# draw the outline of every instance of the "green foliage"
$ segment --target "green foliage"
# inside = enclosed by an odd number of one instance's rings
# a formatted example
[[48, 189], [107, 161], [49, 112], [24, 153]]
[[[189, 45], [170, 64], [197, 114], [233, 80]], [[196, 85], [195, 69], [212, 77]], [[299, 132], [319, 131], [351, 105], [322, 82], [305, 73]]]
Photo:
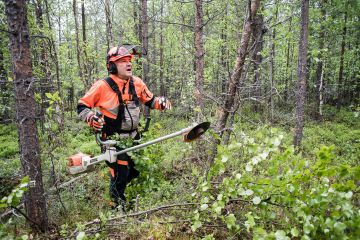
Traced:
[[[21, 201], [25, 192], [28, 190], [29, 179], [28, 175], [22, 179], [20, 184], [12, 190], [12, 191], [8, 196], [4, 197], [0, 200], [0, 210], [10, 208], [17, 208]], [[23, 235], [19, 238], [13, 235], [13, 232], [9, 229], [9, 225], [10, 227], [12, 223], [12, 217], [5, 222], [4, 224], [3, 220], [0, 224], [0, 238], [3, 239], [28, 239], [28, 235]]]
[[0, 140], [0, 158], [4, 158], [9, 159], [13, 158], [18, 152], [17, 131], [15, 125], [2, 125], [1, 123], [0, 128], [0, 133], [1, 131]]
[[19, 157], [18, 140], [17, 135], [17, 131], [16, 126], [12, 124], [6, 125], [0, 124], [0, 184], [0, 196], [4, 196], [8, 194], [15, 186], [19, 182], [17, 177], [21, 168]]
[[[230, 231], [244, 231], [240, 228], [242, 224], [246, 227], [246, 231], [252, 233], [255, 239], [269, 238], [284, 239], [301, 236], [305, 239], [333, 239], [341, 237], [355, 238], [360, 236], [360, 229], [358, 224], [360, 220], [360, 213], [356, 205], [357, 197], [353, 194], [360, 189], [353, 183], [358, 180], [358, 167], [335, 163], [334, 147], [322, 147], [316, 151], [316, 158], [312, 160], [305, 159], [299, 155], [295, 155], [293, 148], [280, 144], [284, 134], [275, 129], [260, 128], [250, 137], [243, 133], [241, 139], [235, 140], [227, 146], [219, 146], [218, 155], [206, 179], [201, 178], [194, 198], [201, 203], [198, 209], [194, 211], [193, 218], [192, 230], [196, 231], [205, 223], [217, 221], [222, 221]], [[242, 215], [246, 216], [245, 220], [240, 220]], [[272, 221], [271, 228], [266, 222]], [[238, 209], [242, 205], [242, 210]]]
[[310, 123], [308, 128], [304, 128], [304, 137], [303, 146], [305, 150], [306, 154], [312, 154], [318, 149], [313, 146], [330, 145], [334, 145], [335, 157], [335, 161], [339, 163], [343, 163], [352, 165], [356, 165], [357, 162], [360, 157], [360, 143], [358, 139], [360, 132], [359, 128], [350, 128], [349, 126], [342, 123], [334, 123], [326, 122], [322, 125], [314, 124]]
[[[162, 191], [164, 199], [168, 195], [171, 188], [171, 186], [165, 186], [168, 184], [164, 182], [164, 176], [160, 168], [165, 156], [165, 153], [163, 149], [155, 145], [152, 145], [140, 150], [133, 152], [128, 153], [134, 160], [137, 169], [140, 173], [138, 178], [134, 179], [126, 191], [130, 199], [136, 199], [138, 194], [145, 195], [145, 196], [151, 193]], [[160, 124], [156, 124], [153, 129], [152, 129], [144, 135], [141, 142], [143, 143], [156, 138], [160, 131], [162, 127]], [[164, 189], [170, 188], [168, 191]], [[142, 201], [147, 201], [143, 199]], [[150, 203], [152, 201], [149, 199]]]
[[19, 205], [25, 191], [27, 191], [28, 187], [29, 179], [26, 175], [21, 181], [20, 185], [19, 185], [14, 189], [12, 190], [11, 194], [6, 197], [2, 198], [0, 204], [0, 210], [1, 208], [12, 207], [16, 207]]
[[[358, 163], [360, 158], [358, 88], [360, 67], [358, 42], [359, 36], [358, 1], [310, 1], [309, 46], [308, 109], [313, 112], [317, 63], [324, 62], [324, 103], [336, 104], [338, 91], [344, 93], [343, 105], [351, 105], [340, 110], [324, 105], [324, 123], [308, 122], [305, 126], [303, 143], [300, 155], [293, 154], [291, 129], [294, 118], [292, 111], [295, 95], [291, 94], [297, 69], [300, 5], [298, 1], [262, 1], [260, 12], [264, 18], [264, 36], [260, 53], [263, 59], [260, 67], [262, 96], [258, 99], [261, 111], [254, 111], [251, 105], [243, 105], [245, 99], [252, 99], [253, 68], [251, 56], [246, 59], [241, 90], [241, 115], [235, 118], [234, 137], [228, 146], [218, 146], [218, 154], [212, 167], [202, 157], [206, 152], [199, 153], [195, 143], [186, 144], [173, 140], [149, 147], [133, 154], [137, 167], [141, 174], [126, 190], [130, 200], [139, 196], [139, 209], [147, 209], [163, 203], [193, 201], [200, 204], [190, 217], [186, 212], [176, 215], [192, 220], [191, 230], [207, 239], [220, 238], [205, 226], [214, 222], [233, 238], [241, 236], [258, 239], [356, 238], [358, 234], [359, 217], [357, 201], [360, 170]], [[74, 112], [77, 99], [89, 88], [80, 80], [71, 1], [54, 1], [43, 7], [43, 27], [37, 19], [36, 5], [44, 1], [27, 4], [31, 40], [33, 73], [35, 81], [37, 104], [48, 103], [40, 133], [45, 189], [53, 187], [55, 182], [65, 182], [73, 178], [66, 171], [67, 157], [79, 151], [92, 155], [101, 153], [92, 133], [84, 123], [76, 121]], [[165, 83], [165, 95], [172, 99], [175, 110], [169, 113], [151, 113], [164, 119], [154, 124], [142, 141], [152, 139], [187, 126], [199, 109], [194, 106], [194, 30], [195, 16], [194, 5], [184, 1], [148, 1], [149, 36], [149, 89], [155, 93], [159, 92], [161, 81]], [[229, 78], [234, 66], [248, 1], [203, 1], [204, 23], [204, 100], [209, 119], [216, 120], [216, 108], [223, 103], [219, 100], [223, 95], [223, 85]], [[105, 222], [108, 216], [108, 173], [105, 164], [97, 166], [96, 170], [55, 194], [47, 195], [49, 214], [54, 222], [64, 225], [64, 238], [68, 237], [74, 225], [98, 216]], [[82, 67], [90, 83], [107, 75], [104, 58], [107, 51], [107, 24], [97, 1], [84, 1], [86, 20], [86, 42], [81, 42], [81, 61], [87, 65]], [[0, 56], [1, 91], [0, 120], [16, 119], [12, 83], [11, 60], [5, 14], [0, 14]], [[13, 188], [3, 180], [18, 178], [20, 169], [19, 150], [16, 125], [0, 125], [0, 193]], [[139, 44], [143, 41], [137, 32], [141, 13], [138, 3], [119, 0], [110, 5], [110, 12], [122, 12], [121, 16], [112, 18], [114, 44], [129, 42]], [[343, 84], [338, 84], [342, 33], [345, 25], [344, 16], [347, 12]], [[276, 95], [268, 87], [270, 71], [268, 58], [272, 51], [270, 42], [274, 33], [274, 73]], [[268, 100], [270, 94], [274, 97], [275, 108], [271, 123], [277, 123], [281, 131], [264, 125], [269, 111]], [[141, 77], [143, 59], [136, 59], [133, 63], [134, 74]], [[143, 226], [137, 225], [127, 228], [136, 235], [138, 229], [155, 228], [145, 220]], [[78, 224], [78, 239], [90, 238], [83, 225]], [[65, 108], [65, 128], [61, 133], [57, 119]], [[43, 50], [46, 50], [50, 75], [44, 70]], [[320, 48], [322, 27], [326, 29], [324, 47]], [[47, 86], [61, 92], [46, 92], [42, 87]], [[206, 141], [218, 136], [209, 131]], [[0, 12], [5, 13], [4, 3], [0, 2]], [[322, 20], [322, 10], [326, 10], [326, 18]], [[251, 42], [250, 55], [256, 45]]]

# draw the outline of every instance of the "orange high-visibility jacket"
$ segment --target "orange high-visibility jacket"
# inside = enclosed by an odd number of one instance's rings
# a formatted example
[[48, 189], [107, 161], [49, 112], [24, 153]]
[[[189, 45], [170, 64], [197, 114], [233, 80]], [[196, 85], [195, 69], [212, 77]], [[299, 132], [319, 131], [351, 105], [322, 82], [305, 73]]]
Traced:
[[[90, 89], [78, 102], [78, 109], [79, 117], [84, 120], [82, 114], [87, 112], [92, 108], [98, 108], [105, 117], [106, 124], [109, 125], [109, 121], [116, 119], [119, 111], [119, 100], [117, 95], [104, 80], [99, 80], [94, 83]], [[124, 80], [119, 78], [115, 75], [111, 74], [110, 76], [114, 82], [118, 85], [124, 104], [126, 104], [125, 118], [131, 120], [131, 125], [124, 122], [122, 124], [122, 130], [129, 131], [136, 129], [139, 121], [140, 109], [134, 102], [132, 98], [133, 96], [129, 92], [130, 80]], [[133, 76], [133, 81], [136, 94], [140, 102], [152, 108], [161, 109], [160, 106], [155, 99], [153, 93], [150, 92], [144, 82], [140, 78]]]

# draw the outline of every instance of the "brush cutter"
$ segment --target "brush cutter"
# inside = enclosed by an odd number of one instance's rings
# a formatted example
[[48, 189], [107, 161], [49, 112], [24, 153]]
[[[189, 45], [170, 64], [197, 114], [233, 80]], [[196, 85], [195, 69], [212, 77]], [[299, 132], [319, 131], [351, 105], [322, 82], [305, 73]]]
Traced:
[[137, 150], [146, 147], [150, 145], [155, 144], [180, 135], [183, 135], [183, 142], [190, 142], [197, 139], [207, 131], [210, 126], [210, 122], [204, 122], [202, 123], [193, 125], [171, 134], [163, 136], [145, 143], [134, 146], [120, 151], [116, 151], [115, 145], [118, 143], [116, 141], [112, 140], [101, 141], [99, 133], [96, 135], [97, 141], [106, 148], [105, 152], [98, 156], [92, 157], [81, 152], [68, 158], [68, 169], [71, 174], [76, 174], [81, 173], [87, 171], [89, 167], [100, 162], [105, 161], [112, 163], [117, 161], [117, 155]]

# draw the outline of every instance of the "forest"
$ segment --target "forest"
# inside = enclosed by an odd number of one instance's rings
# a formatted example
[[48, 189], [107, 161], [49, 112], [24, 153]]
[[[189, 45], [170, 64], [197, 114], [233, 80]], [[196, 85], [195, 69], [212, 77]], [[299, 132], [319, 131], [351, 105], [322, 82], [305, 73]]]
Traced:
[[[360, 0], [350, 0], [77, 0], [1, 0], [0, 8], [0, 239], [246, 239], [360, 239]], [[157, 139], [161, 140], [145, 147], [140, 145]], [[142, 147], [132, 151], [131, 146]], [[127, 153], [114, 152], [126, 149]], [[161, 138], [172, 134], [167, 140]]]

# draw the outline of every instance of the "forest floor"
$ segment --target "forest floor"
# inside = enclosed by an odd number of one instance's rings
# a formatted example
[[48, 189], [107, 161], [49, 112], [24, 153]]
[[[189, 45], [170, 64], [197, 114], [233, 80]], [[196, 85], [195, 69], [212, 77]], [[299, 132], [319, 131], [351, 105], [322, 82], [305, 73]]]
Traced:
[[[178, 138], [157, 144], [132, 154], [141, 173], [140, 177], [131, 183], [127, 189], [129, 204], [127, 214], [112, 210], [109, 205], [109, 174], [105, 164], [99, 164], [93, 171], [79, 176], [69, 184], [64, 184], [75, 178], [67, 172], [67, 157], [80, 151], [92, 155], [101, 153], [92, 133], [82, 122], [67, 123], [65, 132], [50, 138], [45, 134], [40, 135], [43, 166], [43, 176], [48, 206], [48, 213], [53, 231], [42, 238], [105, 239], [240, 239], [267, 237], [271, 239], [284, 239], [302, 236], [325, 238], [329, 236], [347, 236], [351, 239], [360, 236], [359, 224], [360, 220], [359, 205], [359, 189], [360, 129], [359, 112], [348, 110], [337, 111], [328, 107], [322, 123], [308, 119], [305, 127], [302, 145], [299, 155], [291, 148], [292, 139], [291, 116], [281, 115], [270, 124], [262, 120], [260, 115], [246, 113], [236, 120], [229, 145], [219, 147], [217, 157], [211, 166], [205, 157], [214, 135], [210, 130], [200, 142], [184, 143]], [[16, 127], [12, 125], [0, 125], [0, 188], [1, 198], [8, 195], [21, 179], [21, 165], [19, 160]], [[166, 115], [155, 114], [151, 129], [144, 137], [143, 142], [181, 129], [192, 123]], [[3, 221], [0, 236], [19, 236], [29, 233], [22, 216], [12, 215], [10, 224], [8, 215]], [[325, 197], [324, 186], [339, 194]]]

